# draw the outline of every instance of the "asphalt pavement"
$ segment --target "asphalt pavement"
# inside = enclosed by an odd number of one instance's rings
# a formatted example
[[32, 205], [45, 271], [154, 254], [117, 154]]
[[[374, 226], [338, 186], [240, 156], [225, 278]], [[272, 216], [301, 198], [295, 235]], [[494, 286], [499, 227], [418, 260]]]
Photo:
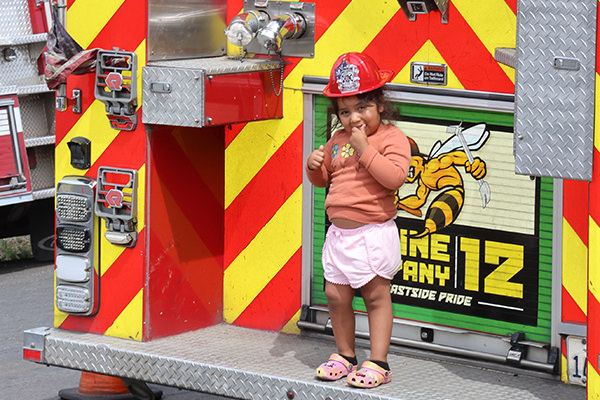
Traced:
[[[57, 367], [51, 367], [24, 360], [22, 355], [23, 331], [27, 329], [45, 326], [51, 327], [53, 322], [53, 264], [41, 263], [31, 259], [6, 262], [0, 260], [0, 400], [59, 400], [58, 390], [78, 387], [81, 372]], [[207, 394], [180, 390], [176, 388], [154, 385], [149, 385], [152, 389], [162, 391], [162, 398], [168, 400], [224, 400], [229, 398]]]

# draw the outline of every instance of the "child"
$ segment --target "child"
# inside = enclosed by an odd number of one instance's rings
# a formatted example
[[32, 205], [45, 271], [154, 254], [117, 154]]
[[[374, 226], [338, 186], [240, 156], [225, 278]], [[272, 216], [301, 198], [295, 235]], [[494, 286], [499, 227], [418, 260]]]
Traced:
[[[406, 179], [411, 156], [410, 145], [405, 135], [392, 124], [384, 124], [382, 120], [385, 104], [382, 87], [392, 76], [392, 71], [381, 71], [370, 57], [361, 53], [347, 53], [340, 56], [333, 66], [328, 84], [322, 93], [331, 98], [333, 107], [343, 128], [335, 132], [327, 143], [311, 153], [307, 160], [306, 169], [309, 180], [317, 187], [330, 187], [325, 203], [326, 212], [332, 224], [327, 232], [322, 258], [325, 281], [325, 290], [338, 353], [334, 354], [316, 369], [316, 377], [327, 380], [337, 380], [346, 376], [349, 384], [358, 387], [374, 387], [392, 380], [387, 358], [393, 322], [393, 315], [389, 283], [401, 265], [400, 239], [394, 220], [397, 211], [394, 202], [395, 192]], [[358, 371], [355, 350], [355, 319], [352, 303], [356, 288], [361, 290], [368, 314], [371, 348], [370, 360], [364, 362]]]

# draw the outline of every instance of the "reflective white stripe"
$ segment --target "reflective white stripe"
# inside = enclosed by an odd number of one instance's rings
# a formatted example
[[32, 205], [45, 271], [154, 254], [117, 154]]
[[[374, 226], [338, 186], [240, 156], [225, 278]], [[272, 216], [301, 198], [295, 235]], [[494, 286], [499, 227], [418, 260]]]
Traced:
[[8, 113], [6, 108], [0, 108], [0, 136], [10, 135], [10, 126], [8, 118]]
[[16, 129], [18, 133], [22, 133], [23, 132], [23, 128], [21, 116], [19, 107], [16, 107], [15, 106], [13, 115], [14, 113], [15, 123]]

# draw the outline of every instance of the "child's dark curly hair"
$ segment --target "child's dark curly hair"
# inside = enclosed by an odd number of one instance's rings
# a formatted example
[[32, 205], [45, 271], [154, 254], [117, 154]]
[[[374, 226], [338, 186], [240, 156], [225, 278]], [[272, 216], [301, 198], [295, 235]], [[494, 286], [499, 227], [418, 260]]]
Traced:
[[[378, 106], [383, 106], [383, 110], [381, 114], [381, 120], [383, 121], [398, 120], [398, 114], [394, 107], [385, 99], [383, 88], [377, 88], [379, 89], [356, 95], [361, 103], [374, 103]], [[337, 98], [330, 98], [331, 102], [331, 106], [329, 109], [330, 113], [335, 117], [328, 121], [329, 132], [327, 134], [328, 139], [334, 131], [341, 128], [341, 124], [338, 115], [339, 110]]]

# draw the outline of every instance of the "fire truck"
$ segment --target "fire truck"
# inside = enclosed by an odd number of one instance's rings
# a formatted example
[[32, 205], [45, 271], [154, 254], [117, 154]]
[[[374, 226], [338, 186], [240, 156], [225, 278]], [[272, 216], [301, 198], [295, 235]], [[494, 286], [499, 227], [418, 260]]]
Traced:
[[51, 20], [49, 4], [38, 1], [10, 0], [1, 4], [0, 51], [2, 55], [0, 63], [0, 238], [4, 238], [30, 234], [33, 255], [39, 260], [52, 260], [54, 252], [54, 222], [53, 218], [54, 200], [54, 153], [55, 135], [54, 92], [50, 90], [44, 81], [42, 52], [46, 44], [48, 27]]
[[[24, 331], [24, 359], [79, 371], [114, 378], [153, 399], [146, 382], [243, 399], [333, 399], [510, 398], [529, 399], [600, 398], [600, 282], [600, 177], [595, 113], [598, 1], [470, 0], [333, 0], [312, 2], [240, 0], [124, 0], [109, 2], [58, 0], [53, 25], [60, 24], [82, 51], [94, 64], [86, 73], [63, 76], [57, 84], [55, 159], [55, 243], [54, 326]], [[411, 172], [396, 196], [398, 230], [402, 246], [402, 264], [391, 284], [394, 318], [389, 360], [395, 380], [370, 391], [352, 389], [344, 382], [316, 381], [313, 369], [334, 352], [320, 252], [329, 223], [324, 212], [325, 189], [313, 187], [302, 172], [307, 155], [325, 142], [336, 118], [322, 92], [336, 57], [350, 51], [365, 52], [383, 69], [395, 71], [384, 92], [397, 116], [392, 120], [411, 140]], [[358, 292], [354, 302], [357, 338], [364, 345], [369, 337], [365, 305]], [[477, 158], [485, 165], [485, 176], [473, 177], [465, 166]], [[359, 359], [367, 357], [367, 349], [358, 349]]]

